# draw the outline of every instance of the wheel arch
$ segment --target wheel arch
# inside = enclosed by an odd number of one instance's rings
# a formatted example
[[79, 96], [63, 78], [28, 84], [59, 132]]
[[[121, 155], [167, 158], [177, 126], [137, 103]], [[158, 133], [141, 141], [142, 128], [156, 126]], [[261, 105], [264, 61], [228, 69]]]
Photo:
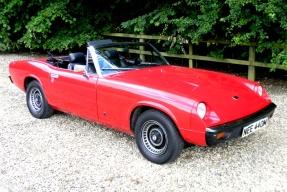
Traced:
[[41, 82], [35, 77], [33, 77], [29, 76], [25, 78], [24, 83], [24, 89], [26, 93], [28, 86], [31, 82], [35, 80], [39, 82], [41, 85]]
[[130, 117], [130, 128], [133, 133], [134, 133], [135, 127], [136, 122], [140, 115], [144, 112], [151, 109], [154, 109], [163, 113], [169, 118], [170, 118], [177, 128], [178, 129], [175, 116], [173, 115], [171, 111], [167, 109], [165, 111], [164, 107], [160, 108], [161, 107], [156, 107], [152, 105], [143, 104], [135, 107], [132, 111]]

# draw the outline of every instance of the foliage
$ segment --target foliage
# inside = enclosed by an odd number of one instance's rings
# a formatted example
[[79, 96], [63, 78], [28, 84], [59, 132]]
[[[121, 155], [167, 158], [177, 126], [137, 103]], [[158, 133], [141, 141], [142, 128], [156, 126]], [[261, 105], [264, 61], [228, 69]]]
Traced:
[[35, 0], [31, 1], [17, 0], [0, 0], [0, 51], [11, 51], [20, 49], [41, 50], [45, 49], [62, 51], [72, 49], [70, 48], [82, 46], [88, 41], [101, 38], [99, 35], [105, 31], [108, 31], [119, 25], [121, 17], [114, 17], [118, 10], [114, 6], [118, 4], [128, 4], [129, 0], [117, 0], [116, 2], [109, 0], [104, 2], [99, 0], [95, 1], [80, 0], [76, 1], [72, 0], [64, 0], [60, 1], [54, 0]]
[[[34, 50], [40, 50], [44, 49], [62, 51], [84, 46], [87, 41], [101, 38], [102, 32], [118, 32], [166, 35], [170, 37], [164, 44], [172, 53], [179, 52], [185, 52], [184, 44], [189, 42], [197, 44], [202, 40], [212, 39], [230, 41], [232, 47], [243, 44], [255, 42], [257, 46], [257, 52], [264, 56], [258, 60], [287, 65], [287, 52], [285, 48], [287, 44], [287, 4], [285, 0], [169, 0], [162, 1], [158, 0], [151, 1], [137, 0], [96, 0], [92, 1], [84, 0], [64, 0], [60, 1], [52, 0], [33, 0], [29, 1], [19, 0], [0, 0], [0, 51], [12, 51], [25, 49]], [[209, 55], [220, 58], [224, 57], [226, 46], [217, 49], [212, 45]]]
[[[182, 0], [178, 1], [166, 1], [155, 9], [145, 14], [122, 23], [122, 27], [126, 29], [130, 33], [132, 29], [134, 33], [143, 32], [150, 32], [151, 29], [154, 33], [171, 36], [169, 45], [181, 44], [185, 42], [197, 43], [202, 40], [214, 39], [230, 41], [232, 46], [245, 44], [256, 41], [257, 47], [256, 51], [261, 53], [268, 50], [272, 56], [271, 62], [280, 64], [287, 65], [287, 51], [283, 49], [287, 42], [287, 4], [285, 0], [217, 0], [199, 0], [195, 1], [191, 0]], [[212, 51], [210, 55], [218, 55], [219, 51]], [[176, 46], [171, 46], [175, 48]]]

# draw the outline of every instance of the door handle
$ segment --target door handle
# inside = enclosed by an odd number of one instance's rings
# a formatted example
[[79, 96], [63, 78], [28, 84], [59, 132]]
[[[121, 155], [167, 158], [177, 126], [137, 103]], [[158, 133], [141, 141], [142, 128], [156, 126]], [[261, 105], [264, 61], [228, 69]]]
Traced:
[[60, 76], [57, 74], [52, 73], [50, 74], [51, 78], [51, 81], [53, 84], [54, 80], [55, 79], [56, 79]]
[[59, 76], [60, 75], [56, 74], [51, 73], [51, 78], [54, 79], [58, 78]]

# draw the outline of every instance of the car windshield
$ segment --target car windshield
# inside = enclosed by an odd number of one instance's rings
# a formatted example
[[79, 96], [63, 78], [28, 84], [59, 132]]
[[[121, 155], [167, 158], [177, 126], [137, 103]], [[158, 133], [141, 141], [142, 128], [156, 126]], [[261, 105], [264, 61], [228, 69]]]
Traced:
[[151, 44], [145, 43], [112, 43], [103, 45], [97, 46], [90, 45], [88, 54], [93, 57], [89, 57], [89, 61], [94, 63], [98, 74], [104, 75], [117, 73], [128, 70], [133, 70], [143, 68], [159, 66], [164, 65], [168, 65], [167, 61]]

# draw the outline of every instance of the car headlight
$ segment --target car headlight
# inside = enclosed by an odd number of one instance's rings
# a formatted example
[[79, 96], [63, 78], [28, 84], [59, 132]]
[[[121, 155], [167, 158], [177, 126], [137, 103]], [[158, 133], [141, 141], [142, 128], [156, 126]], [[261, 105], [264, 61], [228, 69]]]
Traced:
[[199, 103], [197, 107], [197, 113], [200, 118], [203, 119], [206, 113], [206, 105], [203, 103]]
[[255, 92], [260, 96], [262, 96], [263, 92], [263, 87], [260, 85], [259, 85], [255, 87]]
[[263, 90], [262, 86], [258, 86], [258, 90], [257, 91], [260, 96], [262, 96]]

